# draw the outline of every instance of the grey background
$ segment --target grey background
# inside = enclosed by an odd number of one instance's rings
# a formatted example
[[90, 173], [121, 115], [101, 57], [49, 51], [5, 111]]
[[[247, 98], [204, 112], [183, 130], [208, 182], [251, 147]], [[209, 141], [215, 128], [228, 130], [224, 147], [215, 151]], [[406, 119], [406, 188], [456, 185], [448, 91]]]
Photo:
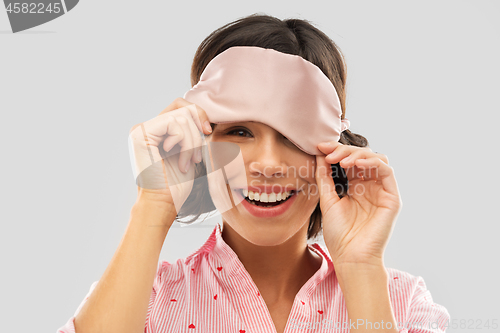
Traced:
[[[190, 87], [189, 69], [197, 45], [213, 30], [233, 20], [259, 11], [282, 19], [292, 17], [310, 20], [339, 44], [346, 57], [348, 69], [347, 115], [353, 131], [368, 138], [373, 150], [386, 154], [395, 171], [404, 206], [386, 252], [386, 265], [423, 277], [436, 302], [445, 306], [454, 320], [464, 319], [475, 327], [500, 316], [498, 277], [499, 232], [497, 158], [499, 68], [499, 1], [421, 1], [412, 3], [396, 1], [254, 1], [242, 4], [228, 1], [148, 2], [83, 0], [69, 14], [25, 32], [11, 34], [6, 12], [0, 9], [0, 89], [2, 173], [0, 251], [2, 266], [1, 283], [2, 331], [54, 332], [72, 316], [93, 282], [99, 279], [112, 257], [125, 230], [136, 193], [127, 147], [128, 130], [135, 124], [153, 118]], [[218, 218], [214, 218], [203, 227], [171, 228], [160, 258], [171, 262], [187, 256], [204, 243]], [[475, 329], [451, 330], [447, 332], [471, 332]]]

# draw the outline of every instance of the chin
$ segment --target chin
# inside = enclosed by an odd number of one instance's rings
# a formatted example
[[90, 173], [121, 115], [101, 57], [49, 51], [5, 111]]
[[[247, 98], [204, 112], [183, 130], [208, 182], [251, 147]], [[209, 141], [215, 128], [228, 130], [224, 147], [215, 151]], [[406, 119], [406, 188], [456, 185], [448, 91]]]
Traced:
[[258, 246], [274, 246], [281, 245], [295, 235], [302, 229], [304, 225], [295, 224], [293, 225], [275, 225], [274, 227], [270, 226], [273, 222], [269, 220], [269, 224], [264, 223], [259, 226], [252, 223], [228, 223], [234, 231], [247, 241]]
[[293, 235], [286, 237], [272, 237], [272, 235], [269, 237], [262, 237], [262, 235], [259, 235], [255, 237], [247, 237], [241, 236], [243, 237], [248, 241], [253, 244], [259, 246], [277, 246], [282, 244], [288, 240], [289, 238], [293, 236]]

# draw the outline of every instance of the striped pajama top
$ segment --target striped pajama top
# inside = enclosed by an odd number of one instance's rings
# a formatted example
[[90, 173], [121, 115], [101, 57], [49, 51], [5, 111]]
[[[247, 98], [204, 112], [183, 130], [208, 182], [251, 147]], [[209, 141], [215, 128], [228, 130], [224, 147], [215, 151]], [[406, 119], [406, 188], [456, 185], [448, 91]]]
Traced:
[[[179, 259], [173, 264], [166, 261], [159, 262], [157, 273], [154, 280], [144, 329], [145, 333], [168, 333], [173, 332], [202, 333], [271, 333], [276, 331], [266, 304], [254, 282], [235, 253], [223, 239], [221, 227], [218, 223], [206, 242], [196, 251], [184, 259]], [[372, 327], [375, 332], [381, 323], [357, 322], [349, 320], [345, 300], [337, 280], [333, 264], [327, 249], [318, 243], [308, 244], [309, 248], [323, 258], [320, 268], [302, 287], [295, 298], [284, 333], [299, 332], [350, 332], [350, 328]], [[391, 304], [400, 333], [432, 333], [445, 332], [450, 316], [446, 308], [434, 302], [422, 277], [391, 268], [386, 268], [389, 279], [389, 288]], [[68, 320], [66, 324], [58, 329], [56, 333], [75, 333], [74, 319], [99, 281], [95, 281], [73, 316]]]

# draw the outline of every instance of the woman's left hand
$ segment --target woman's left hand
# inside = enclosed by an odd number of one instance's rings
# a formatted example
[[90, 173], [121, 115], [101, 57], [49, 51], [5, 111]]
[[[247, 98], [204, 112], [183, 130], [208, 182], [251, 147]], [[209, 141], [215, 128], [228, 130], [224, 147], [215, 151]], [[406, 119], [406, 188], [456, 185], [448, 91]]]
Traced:
[[[320, 143], [317, 148], [326, 155], [316, 155], [316, 171], [315, 175], [320, 195], [320, 206], [322, 214], [324, 239], [336, 269], [351, 264], [383, 265], [383, 255], [402, 205], [393, 168], [388, 165], [388, 160], [385, 155], [374, 153], [369, 147], [358, 147], [342, 144], [338, 142], [328, 142], [331, 144]], [[346, 171], [349, 184], [347, 194], [341, 200], [337, 194], [329, 165], [339, 163]]]

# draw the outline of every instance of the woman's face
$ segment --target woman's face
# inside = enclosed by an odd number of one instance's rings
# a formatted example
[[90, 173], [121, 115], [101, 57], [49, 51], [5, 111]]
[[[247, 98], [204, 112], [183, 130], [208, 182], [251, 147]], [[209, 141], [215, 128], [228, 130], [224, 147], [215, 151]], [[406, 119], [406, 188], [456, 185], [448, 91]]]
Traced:
[[[305, 153], [287, 139], [279, 132], [264, 124], [257, 122], [234, 122], [223, 124], [217, 124], [211, 135], [206, 138], [207, 142], [224, 142], [223, 146], [209, 145], [213, 149], [228, 147], [227, 143], [234, 144], [233, 148], [239, 148], [241, 155], [240, 163], [232, 163], [225, 171], [228, 183], [222, 183], [221, 178], [217, 181], [209, 176], [209, 187], [212, 198], [225, 189], [233, 200], [231, 205], [220, 209], [222, 205], [220, 200], [213, 200], [215, 205], [221, 213], [224, 223], [228, 223], [237, 233], [253, 244], [264, 246], [279, 245], [294, 235], [308, 223], [311, 215], [319, 201], [319, 195], [315, 177], [315, 156]], [[255, 205], [243, 196], [241, 187], [251, 190], [253, 185], [261, 200], [263, 192], [275, 192], [266, 196], [272, 201], [277, 195], [276, 202], [264, 203], [260, 202]], [[283, 194], [287, 189], [295, 192], [284, 201]], [[212, 158], [218, 158], [218, 152], [210, 151]], [[261, 206], [271, 204], [275, 205], [279, 202], [277, 206], [268, 208]], [[271, 191], [263, 190], [267, 186]], [[244, 192], [247, 196], [252, 195], [248, 192]], [[281, 195], [282, 201], [277, 200]]]

